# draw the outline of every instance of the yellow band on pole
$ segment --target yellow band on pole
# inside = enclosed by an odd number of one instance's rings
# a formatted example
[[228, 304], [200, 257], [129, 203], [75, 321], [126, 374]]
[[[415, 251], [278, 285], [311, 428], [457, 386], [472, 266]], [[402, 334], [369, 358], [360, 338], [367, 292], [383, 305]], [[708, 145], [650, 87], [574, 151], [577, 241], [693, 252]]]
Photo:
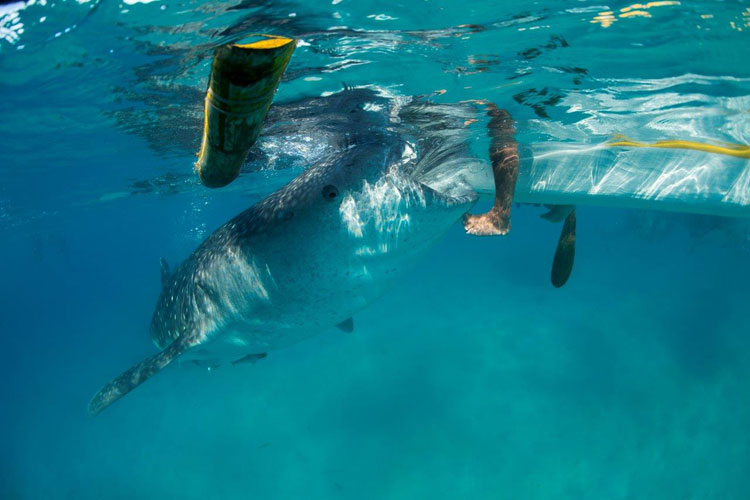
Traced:
[[712, 144], [681, 140], [669, 140], [657, 141], [653, 143], [645, 143], [632, 140], [624, 136], [618, 136], [611, 142], [605, 143], [609, 147], [640, 147], [659, 148], [682, 149], [697, 150], [709, 153], [722, 154], [741, 158], [750, 159], [750, 146], [734, 144], [729, 144], [722, 146]]

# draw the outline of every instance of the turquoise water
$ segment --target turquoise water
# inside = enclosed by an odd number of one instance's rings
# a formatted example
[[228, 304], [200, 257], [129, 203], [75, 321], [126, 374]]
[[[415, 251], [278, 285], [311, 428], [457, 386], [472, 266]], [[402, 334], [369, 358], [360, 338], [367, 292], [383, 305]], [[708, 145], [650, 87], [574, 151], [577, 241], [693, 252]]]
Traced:
[[[354, 334], [331, 329], [258, 362], [209, 370], [186, 363], [172, 365], [96, 418], [86, 414], [87, 401], [111, 377], [156, 351], [147, 330], [159, 291], [159, 257], [175, 264], [188, 256], [216, 227], [299, 174], [319, 143], [297, 152], [298, 142], [262, 142], [246, 171], [229, 189], [209, 190], [200, 186], [191, 170], [200, 141], [202, 102], [214, 47], [256, 31], [292, 35], [301, 40], [274, 101], [280, 106], [340, 92], [342, 88], [371, 86], [390, 98], [431, 94], [439, 104], [487, 98], [515, 116], [521, 146], [554, 141], [599, 144], [616, 131], [643, 141], [671, 139], [750, 144], [750, 2], [661, 2], [632, 9], [629, 2], [352, 2], [97, 2], [45, 1], [0, 4], [0, 147], [0, 330], [3, 342], [0, 426], [0, 498], [598, 498], [749, 498], [750, 346], [747, 314], [750, 274], [750, 225], [746, 219], [579, 204], [576, 262], [570, 282], [555, 290], [548, 279], [560, 227], [541, 219], [542, 207], [515, 206], [512, 232], [504, 238], [472, 238], [458, 224], [384, 296], [354, 316]], [[487, 139], [481, 121], [468, 127], [467, 140], [477, 155], [486, 155]], [[679, 162], [686, 152], [670, 150], [667, 160]]]

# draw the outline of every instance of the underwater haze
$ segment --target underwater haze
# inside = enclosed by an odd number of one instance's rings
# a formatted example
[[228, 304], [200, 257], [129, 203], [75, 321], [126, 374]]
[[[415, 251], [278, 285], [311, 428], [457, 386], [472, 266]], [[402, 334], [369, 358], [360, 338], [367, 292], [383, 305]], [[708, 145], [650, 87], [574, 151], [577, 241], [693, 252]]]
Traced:
[[[750, 145], [750, 1], [566, 1], [348, 0], [257, 2], [249, 0], [0, 0], [0, 335], [3, 347], [0, 368], [0, 499], [458, 499], [750, 499], [750, 159], [696, 149], [641, 149], [661, 191], [651, 197], [621, 190], [603, 200], [592, 190], [577, 197], [576, 265], [563, 288], [552, 287], [549, 276], [561, 226], [542, 219], [546, 207], [524, 202], [513, 207], [511, 232], [505, 237], [470, 237], [458, 222], [379, 299], [355, 314], [352, 334], [334, 328], [252, 363], [204, 365], [178, 360], [95, 418], [86, 412], [90, 398], [111, 378], [158, 351], [149, 336], [149, 325], [160, 290], [160, 257], [176, 267], [218, 227], [316, 163], [333, 157], [341, 138], [363, 126], [402, 136], [399, 111], [414, 97], [436, 105], [420, 126], [431, 133], [459, 119], [466, 149], [489, 169], [486, 116], [464, 117], [466, 102], [492, 101], [514, 118], [522, 156], [537, 154], [545, 144], [597, 151], [597, 162], [615, 158], [604, 144], [619, 133], [646, 144], [665, 139], [724, 145]], [[268, 115], [269, 123], [236, 181], [223, 190], [203, 187], [193, 171], [203, 126], [203, 103], [215, 48], [256, 32], [292, 36], [298, 43]], [[605, 163], [596, 163], [592, 184], [603, 189], [616, 181]], [[536, 183], [554, 202], [571, 203], [562, 188]], [[573, 175], [576, 163], [533, 164]], [[472, 212], [491, 206], [486, 195]]]

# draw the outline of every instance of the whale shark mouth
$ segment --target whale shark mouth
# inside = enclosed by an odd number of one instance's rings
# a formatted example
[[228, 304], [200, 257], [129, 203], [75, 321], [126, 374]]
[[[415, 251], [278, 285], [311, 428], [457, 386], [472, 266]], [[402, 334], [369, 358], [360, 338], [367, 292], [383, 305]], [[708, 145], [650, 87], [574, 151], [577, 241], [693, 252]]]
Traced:
[[439, 224], [447, 229], [472, 207], [478, 196], [472, 191], [456, 196], [442, 193], [398, 171], [392, 171], [373, 184], [365, 181], [361, 189], [346, 195], [339, 206], [339, 212], [343, 223], [352, 237], [363, 240], [362, 252], [369, 254], [384, 254], [397, 247], [402, 236], [420, 231], [427, 224]]
[[425, 197], [431, 200], [432, 208], [452, 208], [463, 207], [468, 211], [478, 199], [478, 194], [469, 188], [465, 190], [463, 189], [456, 189], [456, 186], [451, 186], [455, 189], [438, 190], [429, 185], [420, 182], [420, 187], [423, 192]]

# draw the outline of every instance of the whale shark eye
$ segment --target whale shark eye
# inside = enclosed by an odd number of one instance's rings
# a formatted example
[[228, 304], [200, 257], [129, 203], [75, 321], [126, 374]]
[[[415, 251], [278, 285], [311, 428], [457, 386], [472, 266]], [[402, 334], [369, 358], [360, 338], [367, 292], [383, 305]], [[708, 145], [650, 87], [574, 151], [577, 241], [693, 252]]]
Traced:
[[335, 186], [331, 185], [327, 185], [323, 187], [322, 192], [323, 197], [327, 200], [333, 200], [337, 197], [338, 197], [339, 192], [337, 188]]

